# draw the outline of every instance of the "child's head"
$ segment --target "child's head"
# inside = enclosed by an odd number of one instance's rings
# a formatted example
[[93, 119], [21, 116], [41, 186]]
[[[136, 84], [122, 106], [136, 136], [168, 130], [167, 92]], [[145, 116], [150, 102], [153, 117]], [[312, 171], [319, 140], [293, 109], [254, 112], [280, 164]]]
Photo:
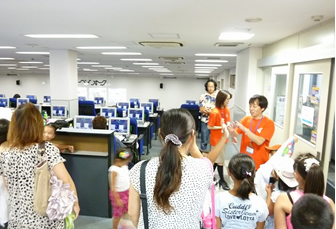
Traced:
[[0, 144], [1, 144], [6, 141], [7, 141], [7, 136], [9, 125], [10, 122], [6, 119], [0, 119]]
[[115, 162], [123, 162], [125, 165], [129, 163], [132, 159], [132, 154], [130, 149], [126, 148], [121, 148], [117, 150], [116, 155], [114, 161]]
[[61, 126], [57, 124], [53, 123], [49, 123], [51, 124], [48, 124], [44, 126], [43, 139], [45, 141], [50, 141], [55, 138], [56, 132], [57, 129], [61, 129]]
[[304, 194], [293, 206], [292, 211], [291, 222], [294, 229], [330, 229], [333, 227], [334, 217], [333, 211], [329, 203], [321, 197], [313, 194]]
[[107, 127], [107, 121], [106, 117], [102, 116], [98, 116], [96, 117], [92, 120], [93, 128], [94, 129], [106, 129]]
[[239, 153], [235, 155], [234, 155], [231, 159], [228, 166], [229, 174], [231, 175], [234, 182], [239, 181], [237, 182], [241, 181], [240, 187], [238, 188], [237, 193], [243, 200], [248, 199], [249, 199], [249, 194], [253, 191], [255, 190], [254, 184], [255, 168], [255, 164], [253, 160], [250, 156], [246, 154]]
[[309, 153], [305, 153], [307, 154], [302, 154], [300, 155], [295, 159], [294, 166], [295, 177], [299, 184], [304, 185], [304, 193], [311, 193], [316, 194], [320, 196], [323, 196], [324, 192], [324, 176], [320, 161], [313, 155]]
[[274, 172], [278, 181], [278, 186], [279, 190], [286, 191], [295, 189], [298, 185], [298, 183], [295, 178], [294, 174], [294, 170], [293, 167], [294, 161], [292, 158], [286, 157], [280, 157], [272, 161]]
[[229, 102], [229, 101], [232, 97], [232, 95], [227, 91], [222, 90], [218, 91], [216, 98], [215, 105], [217, 108], [221, 108], [227, 106]]

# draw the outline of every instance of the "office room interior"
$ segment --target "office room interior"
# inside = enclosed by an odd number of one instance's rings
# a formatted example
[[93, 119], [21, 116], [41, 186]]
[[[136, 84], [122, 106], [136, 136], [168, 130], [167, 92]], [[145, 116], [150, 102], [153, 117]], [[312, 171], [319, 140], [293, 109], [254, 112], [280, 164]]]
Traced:
[[[64, 101], [74, 109], [70, 111], [71, 116], [77, 115], [78, 111], [73, 103], [77, 103], [79, 96], [85, 96], [90, 101], [95, 96], [104, 96], [108, 107], [119, 101], [137, 98], [147, 103], [148, 99], [159, 99], [161, 108], [165, 110], [179, 107], [189, 99], [197, 100], [204, 91], [204, 83], [209, 79], [214, 79], [218, 85], [218, 89], [228, 90], [233, 96], [228, 107], [232, 110], [236, 109], [249, 116], [249, 98], [255, 94], [261, 94], [267, 97], [269, 104], [264, 114], [275, 122], [275, 133], [269, 145], [281, 144], [291, 136], [299, 137], [294, 152], [294, 156], [301, 152], [310, 152], [318, 156], [322, 161], [325, 174], [329, 173], [329, 163], [335, 160], [334, 122], [335, 108], [335, 1], [326, 0], [306, 2], [306, 0], [273, 2], [268, 0], [237, 1], [219, 0], [207, 1], [175, 0], [158, 2], [153, 0], [135, 1], [64, 1], [51, 2], [39, 0], [32, 2], [7, 1], [1, 4], [0, 25], [0, 93], [10, 98], [17, 93], [24, 97], [28, 95], [36, 95], [38, 103], [42, 103], [44, 95], [50, 95], [52, 100], [57, 100], [57, 105]], [[309, 136], [303, 134], [299, 123], [304, 117], [315, 121], [310, 127]], [[302, 111], [302, 107], [308, 100], [315, 101], [314, 116]], [[84, 38], [47, 38], [42, 36], [60, 35], [88, 35]], [[328, 178], [329, 185], [334, 188], [334, 178]], [[240, 35], [245, 37], [226, 37], [229, 35]]]

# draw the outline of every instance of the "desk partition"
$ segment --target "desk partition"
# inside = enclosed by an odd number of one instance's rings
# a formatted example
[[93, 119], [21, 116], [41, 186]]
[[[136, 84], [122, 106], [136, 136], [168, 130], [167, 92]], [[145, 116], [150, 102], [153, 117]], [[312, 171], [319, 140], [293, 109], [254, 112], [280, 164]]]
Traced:
[[56, 136], [52, 143], [59, 144], [73, 145], [75, 149], [75, 153], [63, 153], [61, 156], [66, 160], [65, 165], [73, 180], [76, 186], [81, 210], [80, 214], [89, 216], [106, 217], [110, 218], [112, 215], [111, 205], [109, 199], [108, 168], [112, 165], [114, 144], [114, 135], [113, 131], [107, 130], [88, 130], [68, 128], [63, 128], [57, 131]]

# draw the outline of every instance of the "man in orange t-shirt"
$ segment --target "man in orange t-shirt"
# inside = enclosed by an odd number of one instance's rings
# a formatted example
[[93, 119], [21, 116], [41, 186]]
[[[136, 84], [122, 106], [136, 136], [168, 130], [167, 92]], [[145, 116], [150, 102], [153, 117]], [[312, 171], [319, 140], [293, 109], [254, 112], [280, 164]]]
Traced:
[[269, 143], [274, 133], [275, 129], [274, 122], [270, 119], [262, 115], [267, 108], [268, 102], [265, 96], [259, 95], [255, 95], [249, 99], [249, 108], [251, 116], [245, 116], [240, 122], [236, 122], [231, 125], [228, 129], [231, 135], [235, 137], [242, 133], [241, 145], [240, 152], [247, 154], [253, 158], [255, 165], [257, 171], [262, 163], [263, 165], [269, 158], [269, 154], [265, 147], [265, 146], [269, 146]]

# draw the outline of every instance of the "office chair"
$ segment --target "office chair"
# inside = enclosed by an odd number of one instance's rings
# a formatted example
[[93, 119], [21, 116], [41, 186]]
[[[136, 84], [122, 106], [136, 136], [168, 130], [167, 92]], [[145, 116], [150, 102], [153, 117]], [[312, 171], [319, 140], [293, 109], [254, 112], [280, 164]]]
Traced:
[[35, 104], [37, 104], [37, 99], [29, 99], [29, 102]]
[[141, 156], [142, 156], [143, 152], [144, 135], [142, 134], [139, 135], [138, 132], [138, 124], [136, 118], [130, 118], [131, 132], [131, 134], [134, 134], [138, 136], [139, 152], [139, 161]]
[[200, 120], [199, 116], [200, 118], [199, 106], [197, 105], [181, 104], [181, 108], [183, 108], [189, 111], [193, 117], [195, 121], [196, 128], [196, 132], [197, 130], [200, 134]]
[[[121, 108], [117, 108], [117, 116], [115, 117], [124, 117], [123, 114], [123, 112], [125, 109]], [[128, 111], [126, 108], [126, 111], [124, 112], [126, 112], [126, 116], [125, 117], [128, 117]]]
[[87, 101], [78, 101], [79, 109], [79, 115], [83, 115], [96, 116], [95, 106], [94, 101], [90, 101], [86, 100]]
[[9, 107], [12, 108], [16, 108], [17, 102], [17, 98], [9, 98]]
[[[151, 149], [151, 140], [153, 139], [154, 133], [153, 135], [154, 131], [154, 125], [152, 124], [155, 124], [151, 122], [150, 125], [150, 140], [149, 144]], [[145, 109], [144, 111], [145, 115], [145, 121], [149, 122], [150, 120], [149, 114], [149, 110]]]

